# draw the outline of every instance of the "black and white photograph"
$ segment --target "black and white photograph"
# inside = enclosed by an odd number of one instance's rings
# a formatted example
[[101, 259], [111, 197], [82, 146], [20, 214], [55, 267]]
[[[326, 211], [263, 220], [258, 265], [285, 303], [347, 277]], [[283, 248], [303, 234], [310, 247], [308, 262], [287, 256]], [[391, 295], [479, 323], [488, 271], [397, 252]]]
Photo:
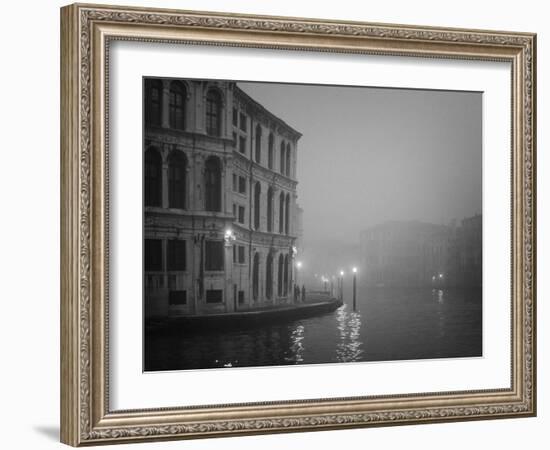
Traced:
[[143, 362], [145, 372], [180, 370], [351, 363], [446, 358], [483, 357], [482, 298], [482, 92], [301, 84], [231, 80], [148, 77], [143, 78], [143, 315], [144, 319]]

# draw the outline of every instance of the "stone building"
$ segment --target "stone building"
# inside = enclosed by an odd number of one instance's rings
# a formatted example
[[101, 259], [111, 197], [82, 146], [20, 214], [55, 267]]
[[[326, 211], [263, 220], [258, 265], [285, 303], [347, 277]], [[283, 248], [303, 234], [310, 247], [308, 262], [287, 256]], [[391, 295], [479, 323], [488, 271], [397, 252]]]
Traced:
[[362, 276], [370, 286], [420, 286], [431, 285], [433, 277], [443, 273], [447, 255], [447, 247], [448, 231], [446, 226], [411, 221], [407, 222], [394, 221], [380, 224], [363, 231], [360, 237], [360, 249], [362, 261]]
[[478, 215], [463, 219], [459, 227], [453, 221], [449, 226], [417, 222], [388, 222], [376, 225], [362, 232], [360, 236], [360, 247], [363, 277], [368, 285], [374, 286], [441, 287], [481, 287], [482, 279], [482, 215]]
[[457, 269], [457, 284], [479, 287], [482, 286], [482, 215], [477, 215], [463, 219], [456, 235], [456, 242], [457, 254], [456, 259]]
[[144, 80], [144, 292], [146, 317], [159, 317], [231, 312], [262, 306], [291, 302], [298, 215], [301, 210], [297, 204], [296, 156], [297, 144], [301, 134], [250, 97], [233, 82], [179, 79], [149, 79]]

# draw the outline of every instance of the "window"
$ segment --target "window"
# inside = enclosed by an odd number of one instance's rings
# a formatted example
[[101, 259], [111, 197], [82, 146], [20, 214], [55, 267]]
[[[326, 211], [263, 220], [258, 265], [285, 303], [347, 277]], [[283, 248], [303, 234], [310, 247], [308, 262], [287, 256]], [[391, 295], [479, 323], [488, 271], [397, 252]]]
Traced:
[[232, 122], [233, 126], [237, 127], [238, 125], [238, 112], [237, 108], [233, 108], [232, 113]]
[[268, 144], [268, 167], [269, 169], [273, 169], [274, 157], [274, 137], [273, 133], [269, 133]]
[[286, 155], [285, 174], [289, 177], [291, 173], [290, 169], [291, 165], [291, 154], [290, 145], [291, 144], [287, 143], [286, 150]]
[[169, 105], [169, 118], [170, 128], [184, 130], [185, 128], [185, 114], [186, 92], [185, 86], [180, 81], [174, 81], [170, 84]]
[[254, 227], [257, 231], [260, 227], [261, 207], [261, 187], [260, 182], [256, 182], [255, 186], [254, 197]]
[[233, 204], [232, 208], [234, 218], [235, 217], [237, 217], [237, 205], [235, 204]]
[[246, 152], [246, 137], [242, 136], [239, 136], [239, 152], [243, 154]]
[[144, 164], [145, 190], [144, 194], [145, 198], [145, 206], [161, 206], [162, 202], [162, 159], [160, 153], [154, 148], [149, 148], [145, 153], [145, 160]]
[[261, 148], [262, 130], [260, 124], [257, 124], [255, 132], [255, 162], [259, 164], [261, 163]]
[[162, 271], [162, 240], [158, 239], [145, 239], [144, 258], [144, 265], [146, 271]]
[[240, 112], [239, 119], [240, 125], [240, 129], [245, 132], [247, 131], [247, 118], [245, 114], [241, 113]]
[[186, 271], [186, 240], [170, 240], [167, 242], [168, 246], [167, 250], [168, 252], [168, 271]]
[[237, 144], [237, 133], [233, 132], [232, 134], [233, 144], [235, 147]]
[[268, 190], [267, 197], [267, 231], [272, 233], [273, 229], [273, 202], [274, 194], [273, 189], [271, 186]]
[[245, 300], [245, 294], [243, 290], [239, 290], [238, 293], [238, 302], [239, 304], [243, 304]]
[[177, 151], [173, 151], [170, 155], [168, 162], [169, 166], [169, 171], [168, 175], [169, 179], [169, 207], [174, 208], [178, 208], [185, 209], [186, 191], [186, 179], [187, 161], [185, 155], [181, 152]]
[[220, 288], [220, 290], [216, 289], [217, 290], [207, 290], [206, 293], [206, 303], [222, 303], [223, 301], [223, 292]]
[[205, 241], [205, 270], [210, 271], [220, 271], [224, 269], [224, 245], [223, 241]]
[[245, 207], [243, 206], [239, 206], [238, 209], [238, 222], [241, 224], [245, 224]]
[[285, 163], [286, 159], [285, 155], [286, 151], [285, 149], [285, 145], [284, 141], [282, 141], [280, 147], [280, 172], [281, 174], [285, 174]]
[[172, 305], [186, 305], [187, 303], [187, 292], [184, 290], [176, 290], [174, 291], [170, 291], [169, 294], [169, 304]]
[[279, 198], [279, 233], [283, 233], [284, 229], [284, 217], [285, 201], [285, 197], [283, 192], [281, 192]]
[[283, 295], [283, 284], [284, 262], [284, 258], [282, 254], [280, 254], [278, 260], [278, 269], [277, 290], [277, 295], [280, 297], [284, 296]]
[[234, 192], [238, 192], [238, 178], [237, 174], [233, 173], [232, 178], [232, 182], [233, 190]]
[[267, 300], [272, 298], [273, 290], [273, 255], [270, 253], [267, 258], [266, 269], [266, 296]]
[[219, 158], [211, 156], [205, 161], [205, 209], [208, 211], [221, 211], [221, 164]]
[[285, 202], [285, 234], [288, 235], [289, 233], [289, 223], [290, 213], [289, 215], [290, 209], [290, 196], [287, 192]]
[[246, 194], [246, 178], [242, 176], [239, 176], [239, 187], [238, 192], [242, 194]]
[[160, 126], [161, 124], [162, 102], [162, 81], [160, 80], [149, 79], [145, 81], [145, 121], [147, 125]]
[[245, 246], [239, 245], [234, 245], [233, 248], [233, 262], [236, 264], [245, 264]]
[[259, 253], [255, 252], [253, 261], [252, 280], [252, 293], [254, 301], [258, 301], [259, 291]]
[[208, 91], [206, 101], [206, 130], [207, 134], [214, 136], [219, 136], [221, 133], [221, 106], [222, 102], [220, 93], [216, 90], [212, 89]]
[[245, 246], [238, 246], [238, 263], [240, 264], [244, 264], [246, 263], [245, 252]]
[[283, 284], [283, 295], [287, 295], [289, 291], [289, 256], [287, 253], [284, 258], [284, 272], [283, 279], [284, 277]]

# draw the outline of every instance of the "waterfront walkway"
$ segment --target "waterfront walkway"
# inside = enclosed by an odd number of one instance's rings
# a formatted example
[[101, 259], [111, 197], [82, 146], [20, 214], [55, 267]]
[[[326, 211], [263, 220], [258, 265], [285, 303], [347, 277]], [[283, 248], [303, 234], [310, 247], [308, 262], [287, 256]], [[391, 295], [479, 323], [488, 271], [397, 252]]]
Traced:
[[342, 301], [332, 297], [327, 293], [319, 292], [306, 293], [306, 299], [302, 302], [273, 304], [260, 306], [253, 308], [241, 308], [236, 311], [193, 315], [183, 315], [148, 321], [145, 327], [150, 331], [161, 331], [199, 329], [220, 327], [227, 328], [262, 325], [272, 322], [293, 320], [332, 312], [342, 305]]
[[314, 292], [306, 292], [306, 297], [303, 302], [302, 299], [301, 294], [296, 301], [293, 297], [279, 300], [278, 303], [269, 303], [255, 304], [250, 306], [248, 305], [240, 305], [237, 309], [236, 313], [243, 312], [248, 312], [272, 310], [292, 309], [304, 305], [308, 305], [337, 300], [327, 292], [316, 291]]

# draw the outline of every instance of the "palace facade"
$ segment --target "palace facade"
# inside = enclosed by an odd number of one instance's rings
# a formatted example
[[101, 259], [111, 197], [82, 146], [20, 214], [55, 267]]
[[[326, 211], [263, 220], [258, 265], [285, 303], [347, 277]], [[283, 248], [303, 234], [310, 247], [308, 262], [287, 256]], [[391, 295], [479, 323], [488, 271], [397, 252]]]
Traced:
[[411, 221], [407, 222], [396, 221], [379, 224], [363, 231], [360, 237], [360, 247], [364, 277], [367, 284], [372, 286], [443, 287], [454, 287], [477, 288], [482, 286], [482, 215], [477, 215], [463, 219], [459, 225], [454, 222], [449, 225], [441, 225]]
[[300, 133], [270, 112], [239, 88], [235, 82], [180, 79], [146, 78], [144, 84], [144, 288], [145, 318], [234, 312], [259, 307], [292, 302], [294, 266], [301, 210], [297, 204], [296, 155]]

